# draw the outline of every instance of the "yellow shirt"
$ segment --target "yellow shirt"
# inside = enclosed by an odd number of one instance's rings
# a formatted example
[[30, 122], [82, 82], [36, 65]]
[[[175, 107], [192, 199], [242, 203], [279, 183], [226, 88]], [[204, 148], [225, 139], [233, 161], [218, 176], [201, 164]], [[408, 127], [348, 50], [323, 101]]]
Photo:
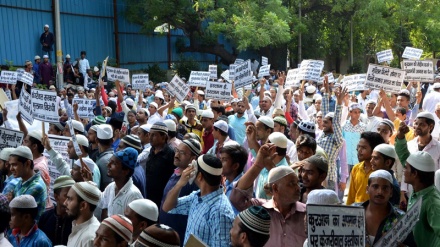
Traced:
[[346, 204], [350, 205], [354, 203], [361, 203], [366, 201], [369, 200], [369, 196], [366, 192], [367, 188], [369, 175], [372, 173], [372, 169], [367, 173], [365, 173], [364, 164], [364, 162], [360, 162], [354, 166], [351, 172], [350, 184], [349, 191]]
[[[395, 130], [393, 134], [390, 138], [389, 140], [389, 144], [394, 145], [396, 136], [397, 135], [397, 131], [400, 125], [401, 121], [400, 119], [396, 118], [393, 122]], [[408, 142], [415, 138], [414, 129], [412, 127], [408, 126], [409, 130], [409, 131], [405, 136], [405, 138], [407, 141]]]

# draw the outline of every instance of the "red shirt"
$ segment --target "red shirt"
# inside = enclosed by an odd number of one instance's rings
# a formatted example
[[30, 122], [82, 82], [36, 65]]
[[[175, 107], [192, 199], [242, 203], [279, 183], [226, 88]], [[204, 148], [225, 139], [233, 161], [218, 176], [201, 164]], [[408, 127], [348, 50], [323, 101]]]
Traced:
[[208, 131], [209, 130], [204, 129], [203, 132], [202, 137], [204, 146], [203, 147], [202, 153], [205, 154], [207, 153], [209, 149], [213, 146], [214, 142], [214, 138], [212, 133], [213, 129], [213, 126], [212, 129]]

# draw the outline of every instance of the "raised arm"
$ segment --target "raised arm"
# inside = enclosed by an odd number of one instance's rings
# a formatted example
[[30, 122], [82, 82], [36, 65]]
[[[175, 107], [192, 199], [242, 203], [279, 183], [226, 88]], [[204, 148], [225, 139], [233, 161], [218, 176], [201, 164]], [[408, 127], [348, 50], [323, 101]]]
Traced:
[[[170, 211], [177, 206], [177, 204], [180, 192], [183, 187], [189, 182], [190, 178], [190, 177], [195, 174], [191, 174], [194, 172], [194, 167], [190, 166], [189, 165], [182, 173], [179, 180], [176, 184], [168, 193], [163, 204], [162, 209], [163, 211], [168, 212]], [[197, 176], [197, 174], [194, 175]]]
[[264, 97], [265, 88], [266, 80], [267, 79], [264, 78], [260, 79], [260, 91], [259, 93], [260, 101], [262, 101]]
[[279, 74], [278, 81], [278, 90], [276, 96], [274, 105], [274, 109], [278, 108], [282, 108], [282, 102], [283, 98], [284, 86], [285, 78], [286, 76], [284, 72], [280, 72]]
[[395, 114], [392, 108], [391, 107], [389, 100], [384, 90], [382, 89], [381, 89], [379, 94], [381, 98], [387, 114], [389, 119], [390, 120], [394, 122], [394, 121], [396, 118]]

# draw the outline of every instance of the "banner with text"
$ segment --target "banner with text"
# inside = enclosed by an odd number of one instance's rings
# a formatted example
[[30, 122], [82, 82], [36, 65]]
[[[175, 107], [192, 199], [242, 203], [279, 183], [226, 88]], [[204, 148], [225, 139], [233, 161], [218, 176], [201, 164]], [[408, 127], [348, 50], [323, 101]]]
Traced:
[[262, 77], [266, 76], [270, 76], [270, 66], [272, 65], [268, 64], [270, 65], [265, 65], [260, 67], [258, 76], [261, 78]]
[[217, 79], [217, 65], [209, 65], [209, 72], [210, 74], [209, 79]]
[[400, 69], [382, 66], [374, 64], [369, 64], [366, 80], [365, 84], [366, 88], [377, 89], [384, 89], [384, 91], [394, 93], [398, 93], [401, 89], [405, 76], [405, 71]]
[[150, 84], [149, 83], [149, 74], [136, 74], [132, 75], [132, 89], [137, 90], [145, 91], [147, 88], [151, 88]]
[[20, 81], [30, 86], [34, 85], [33, 84], [33, 82], [34, 76], [31, 74], [24, 71], [26, 70], [22, 69], [17, 69], [17, 81]]
[[376, 54], [378, 62], [378, 63], [389, 62], [393, 60], [393, 57], [392, 50], [390, 49], [382, 51], [381, 51], [377, 53]]
[[121, 81], [119, 82], [130, 83], [129, 72], [129, 70], [128, 69], [109, 67], [111, 66], [107, 66], [106, 69], [107, 77], [109, 81], [113, 81], [114, 82], [117, 80]]
[[403, 63], [403, 69], [404, 69], [406, 73], [405, 80], [408, 81], [431, 82], [434, 82], [434, 71], [433, 62], [429, 60], [404, 60]]
[[262, 66], [268, 65], [268, 58], [263, 56], [262, 56], [262, 64], [261, 62]]
[[295, 84], [300, 83], [300, 79], [299, 81], [298, 76], [299, 68], [294, 68], [296, 69], [292, 69], [288, 70], [288, 72], [286, 78], [285, 86], [287, 87], [291, 87]]
[[210, 72], [208, 71], [191, 71], [190, 77], [189, 78], [188, 85], [196, 87], [206, 87], [206, 82], [209, 81], [210, 76]]
[[335, 83], [335, 79], [333, 73], [332, 72], [328, 72], [330, 73], [326, 74], [328, 78], [328, 82], [331, 83]]
[[207, 84], [206, 91], [206, 98], [211, 99], [226, 100], [230, 100], [231, 98], [232, 84], [219, 82], [213, 82], [209, 81]]
[[5, 148], [15, 148], [22, 145], [22, 142], [24, 137], [24, 133], [19, 131], [12, 130], [4, 128], [0, 128], [0, 151], [4, 149]]
[[251, 64], [250, 60], [247, 60], [247, 61], [236, 66], [235, 71], [235, 87], [238, 88], [251, 84], [252, 84], [252, 73]]
[[230, 73], [229, 70], [225, 70], [221, 75], [221, 76], [225, 81], [230, 82], [230, 78], [229, 80]]
[[237, 65], [235, 64], [230, 64], [229, 69], [229, 80], [234, 80], [235, 82], [235, 70]]
[[190, 90], [189, 86], [177, 75], [176, 74], [168, 85], [167, 84], [166, 90], [173, 96], [175, 96], [178, 102], [183, 102], [183, 101], [187, 95]]
[[306, 80], [319, 81], [321, 74], [322, 71], [324, 67], [324, 61], [318, 60], [303, 60], [299, 69], [298, 75], [298, 79], [301, 80]]
[[57, 94], [53, 91], [41, 90], [33, 88], [31, 92], [31, 96], [32, 108], [33, 118], [45, 122], [59, 122], [58, 107], [56, 100]]
[[95, 117], [93, 111], [96, 105], [96, 101], [95, 99], [75, 98], [73, 100], [73, 104], [77, 103], [78, 104], [78, 108], [77, 113], [80, 118], [89, 118], [90, 120]]
[[404, 53], [402, 54], [402, 58], [405, 58], [415, 60], [419, 60], [424, 50], [415, 48], [411, 47], [407, 47], [409, 46], [405, 47]]
[[15, 71], [10, 71], [2, 70], [1, 72], [0, 79], [0, 83], [11, 84], [16, 84], [17, 82], [17, 72]]
[[25, 89], [26, 88], [22, 87], [19, 100], [18, 110], [21, 114], [22, 119], [29, 123], [31, 125], [32, 125], [34, 120], [33, 117], [32, 105], [31, 96]]
[[362, 91], [367, 89], [365, 86], [366, 74], [357, 74], [355, 75], [345, 76], [342, 81], [342, 86], [346, 87], [348, 91], [349, 92], [358, 91]]

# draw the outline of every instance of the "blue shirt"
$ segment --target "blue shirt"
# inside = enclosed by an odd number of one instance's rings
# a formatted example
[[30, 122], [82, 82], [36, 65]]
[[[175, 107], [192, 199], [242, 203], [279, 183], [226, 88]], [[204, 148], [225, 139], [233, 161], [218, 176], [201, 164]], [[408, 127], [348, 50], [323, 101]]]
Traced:
[[20, 180], [15, 188], [14, 193], [14, 197], [16, 197], [22, 195], [32, 195], [35, 199], [36, 202], [38, 206], [38, 214], [36, 218], [37, 222], [38, 220], [45, 210], [46, 206], [47, 192], [47, 188], [43, 180], [39, 171], [34, 174], [35, 175], [26, 181]]
[[13, 192], [16, 186], [20, 180], [20, 178], [16, 178], [12, 175], [11, 174], [4, 182], [4, 187], [2, 193], [2, 194], [7, 195], [9, 192]]
[[145, 197], [146, 199], [146, 183], [145, 170], [137, 163], [132, 176], [133, 182], [133, 183], [140, 191], [144, 199]]
[[179, 198], [176, 207], [167, 213], [188, 215], [188, 223], [185, 235], [184, 244], [186, 243], [189, 238], [190, 234], [192, 234], [199, 238], [211, 247], [219, 247], [230, 246], [230, 230], [235, 217], [229, 200], [223, 192], [222, 188], [201, 197], [200, 194], [200, 190], [194, 192], [187, 196]]
[[[229, 198], [233, 189], [234, 185], [243, 175], [243, 173], [241, 173], [231, 182], [230, 183], [227, 179], [225, 182], [225, 195]], [[236, 217], [240, 212], [231, 204], [233, 210]]]
[[117, 140], [113, 142], [112, 147], [113, 148], [115, 153], [116, 153], [121, 139], [117, 139]]
[[51, 242], [45, 234], [44, 232], [39, 229], [38, 228], [37, 224], [35, 224], [28, 233], [19, 240], [20, 231], [21, 230], [17, 228], [12, 231], [8, 238], [10, 243], [15, 247], [52, 247], [52, 243]]
[[229, 116], [228, 118], [229, 120], [229, 125], [234, 129], [235, 139], [240, 145], [243, 145], [246, 135], [246, 128], [245, 123], [247, 120], [246, 116], [245, 118], [246, 112], [242, 117], [238, 117], [237, 114]]
[[[257, 186], [255, 193], [257, 198], [260, 199], [265, 199], [270, 200], [271, 198], [265, 193], [264, 186], [267, 183], [268, 179], [269, 171], [265, 168], [263, 168], [260, 173], [258, 177], [258, 181]], [[289, 166], [288, 162], [287, 162], [286, 158], [284, 158], [274, 166], [277, 166], [275, 167], [284, 166]]]

